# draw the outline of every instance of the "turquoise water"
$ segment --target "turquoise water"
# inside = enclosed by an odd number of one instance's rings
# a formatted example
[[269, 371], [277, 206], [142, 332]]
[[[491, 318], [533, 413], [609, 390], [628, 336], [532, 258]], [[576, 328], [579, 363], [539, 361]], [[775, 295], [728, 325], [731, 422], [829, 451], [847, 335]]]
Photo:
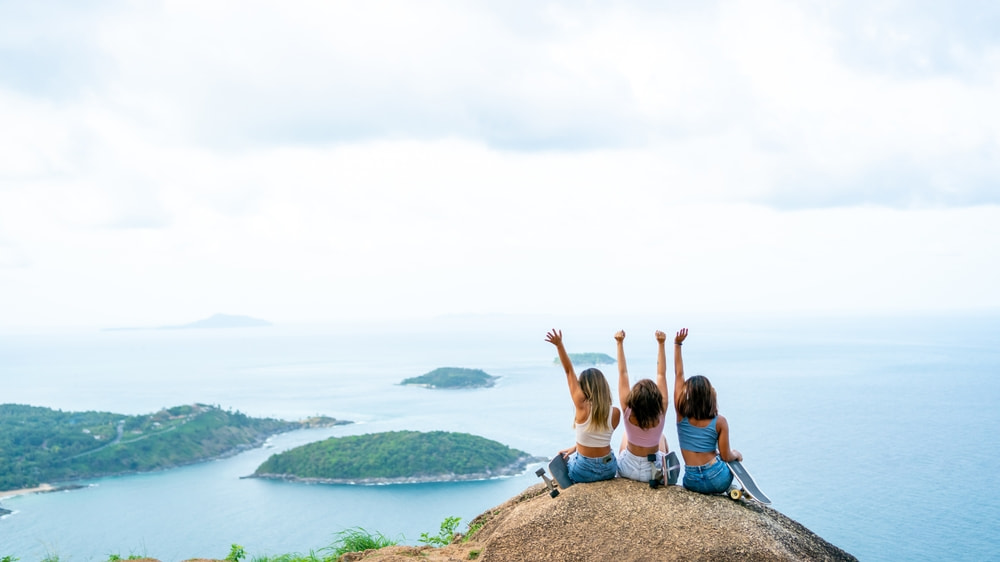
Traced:
[[[258, 415], [295, 419], [319, 413], [356, 421], [355, 425], [280, 434], [265, 447], [229, 458], [173, 470], [97, 480], [82, 490], [8, 498], [0, 504], [16, 513], [0, 519], [0, 553], [30, 561], [54, 554], [64, 561], [106, 560], [109, 554], [147, 554], [168, 562], [198, 556], [222, 557], [238, 542], [252, 555], [308, 551], [329, 545], [339, 530], [359, 526], [416, 544], [421, 532], [435, 533], [444, 517], [459, 515], [465, 522], [538, 481], [532, 473], [497, 481], [364, 487], [308, 485], [241, 479], [273, 452], [330, 436], [399, 429], [469, 431], [539, 455], [549, 455], [572, 442], [571, 403], [551, 346], [542, 341], [552, 319], [511, 318], [485, 319], [465, 318], [402, 326], [300, 327], [206, 331], [157, 331], [0, 334], [0, 401], [65, 409], [147, 413], [163, 407], [199, 401]], [[767, 325], [716, 319], [692, 319], [685, 354], [687, 373], [708, 375], [718, 389], [721, 411], [731, 422], [733, 443], [777, 509], [863, 560], [995, 559], [993, 532], [1000, 515], [1000, 502], [988, 485], [1000, 464], [991, 446], [999, 426], [1000, 317], [963, 317], [770, 321]], [[631, 378], [654, 374], [654, 328], [674, 329], [642, 319], [561, 319], [569, 351], [615, 352], [611, 333], [624, 326]], [[495, 388], [470, 391], [440, 391], [398, 386], [400, 380], [443, 366], [475, 367], [503, 377]]]

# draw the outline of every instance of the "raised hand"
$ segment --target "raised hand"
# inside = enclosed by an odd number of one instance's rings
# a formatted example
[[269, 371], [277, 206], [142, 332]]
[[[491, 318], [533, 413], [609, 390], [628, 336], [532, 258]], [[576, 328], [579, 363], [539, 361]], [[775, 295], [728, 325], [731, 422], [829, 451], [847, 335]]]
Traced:
[[554, 329], [546, 333], [545, 341], [549, 342], [558, 347], [562, 344], [562, 335], [561, 330]]
[[666, 338], [666, 334], [663, 332], [659, 330], [658, 329], [655, 333], [655, 338], [658, 343], [664, 343]]
[[619, 330], [619, 331], [615, 333], [614, 338], [617, 342], [622, 343], [625, 338], [625, 334], [624, 330]]
[[686, 338], [688, 334], [688, 328], [683, 328], [677, 332], [675, 336], [675, 343], [678, 344], [682, 343]]

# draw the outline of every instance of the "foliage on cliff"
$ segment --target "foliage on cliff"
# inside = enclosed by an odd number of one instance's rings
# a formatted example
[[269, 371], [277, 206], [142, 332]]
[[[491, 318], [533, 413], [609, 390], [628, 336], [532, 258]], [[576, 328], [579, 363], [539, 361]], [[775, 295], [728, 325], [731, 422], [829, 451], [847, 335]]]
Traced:
[[380, 433], [332, 438], [298, 447], [272, 456], [255, 471], [256, 476], [276, 476], [337, 481], [342, 480], [430, 478], [474, 474], [499, 473], [521, 460], [530, 458], [526, 453], [485, 438], [464, 433], [442, 432], [393, 431]]
[[479, 369], [474, 369], [451, 367], [442, 367], [420, 376], [405, 379], [399, 384], [406, 385], [422, 385], [431, 388], [477, 388], [493, 386], [498, 377], [494, 377]]
[[113, 474], [169, 468], [215, 457], [260, 444], [268, 436], [299, 427], [299, 423], [265, 418], [252, 418], [241, 413], [199, 404], [173, 407], [153, 414], [134, 416], [104, 412], [65, 412], [42, 407], [2, 403], [0, 407], [0, 490], [34, 487], [43, 482], [65, 481]]

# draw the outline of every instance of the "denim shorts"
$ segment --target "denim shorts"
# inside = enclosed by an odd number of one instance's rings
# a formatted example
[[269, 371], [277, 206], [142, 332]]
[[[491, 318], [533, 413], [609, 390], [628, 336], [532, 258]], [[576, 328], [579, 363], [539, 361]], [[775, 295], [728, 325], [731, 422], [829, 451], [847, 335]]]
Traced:
[[594, 458], [582, 456], [578, 453], [573, 453], [569, 458], [567, 462], [568, 474], [571, 480], [576, 483], [591, 482], [613, 479], [617, 473], [618, 467], [614, 452], [599, 458]]
[[732, 473], [726, 464], [717, 456], [714, 462], [700, 466], [685, 466], [683, 481], [684, 488], [697, 492], [707, 494], [714, 494], [726, 492], [733, 479]]
[[[641, 457], [634, 454], [626, 448], [618, 453], [618, 466], [619, 476], [625, 478], [643, 482], [647, 482], [652, 478], [653, 464], [648, 461], [647, 457]], [[655, 467], [662, 469], [663, 451], [657, 451], [656, 456]]]

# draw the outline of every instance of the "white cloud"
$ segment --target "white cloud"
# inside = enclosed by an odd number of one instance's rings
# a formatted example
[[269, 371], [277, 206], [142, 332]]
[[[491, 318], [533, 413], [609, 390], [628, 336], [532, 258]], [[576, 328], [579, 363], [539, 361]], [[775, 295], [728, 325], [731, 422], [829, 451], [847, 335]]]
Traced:
[[[37, 14], [16, 13], [17, 30], [0, 47], [15, 61], [0, 68], [0, 180], [0, 294], [3, 322], [181, 323], [217, 311], [252, 313], [277, 320], [508, 311], [795, 310], [998, 307], [991, 241], [997, 239], [1000, 113], [996, 108], [1000, 51], [987, 33], [957, 43], [951, 63], [886, 72], [903, 47], [883, 45], [879, 61], [861, 65], [844, 37], [865, 37], [941, 51], [945, 34], [928, 33], [928, 19], [892, 28], [884, 5], [857, 18], [785, 2], [719, 2], [703, 8], [626, 5], [421, 3], [174, 3], [109, 8], [52, 23]], [[20, 74], [30, 50], [56, 76], [44, 85]], [[887, 28], [903, 39], [881, 37]]]

